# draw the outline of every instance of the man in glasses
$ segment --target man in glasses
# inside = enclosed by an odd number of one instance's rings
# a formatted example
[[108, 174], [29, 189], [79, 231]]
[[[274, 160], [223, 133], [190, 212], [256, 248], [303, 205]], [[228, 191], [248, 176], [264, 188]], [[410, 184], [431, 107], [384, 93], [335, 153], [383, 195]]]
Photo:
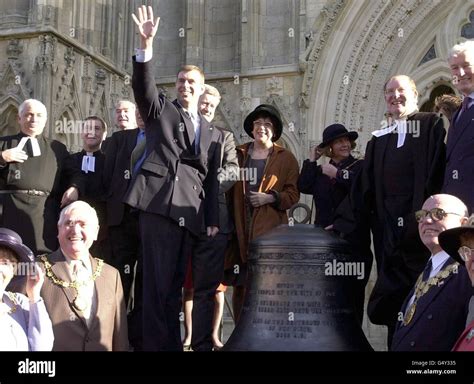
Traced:
[[406, 298], [398, 315], [397, 323], [392, 342], [391, 350], [398, 351], [450, 351], [464, 328], [469, 308], [469, 301], [474, 291], [472, 287], [465, 267], [461, 265], [442, 249], [438, 237], [443, 231], [460, 226], [467, 221], [467, 207], [461, 200], [454, 196], [445, 194], [438, 194], [428, 198], [423, 205], [422, 209], [415, 213], [420, 239], [430, 252], [431, 256], [423, 272], [418, 278], [413, 288]]
[[[474, 285], [474, 214], [470, 216], [467, 223], [461, 227], [456, 228], [445, 231], [440, 236], [440, 245], [450, 256], [461, 264], [465, 266], [470, 279], [469, 284]], [[469, 311], [466, 322], [467, 326], [461, 335], [453, 348], [453, 351], [474, 351], [474, 296], [470, 298]]]

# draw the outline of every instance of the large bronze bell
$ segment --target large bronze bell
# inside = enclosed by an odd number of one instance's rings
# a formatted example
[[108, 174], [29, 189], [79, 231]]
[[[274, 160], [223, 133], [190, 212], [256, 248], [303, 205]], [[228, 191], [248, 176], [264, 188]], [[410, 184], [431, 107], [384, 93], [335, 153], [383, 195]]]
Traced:
[[256, 239], [251, 243], [248, 264], [247, 292], [240, 319], [224, 348], [233, 351], [365, 351], [372, 350], [356, 318], [350, 298], [352, 284], [357, 280], [358, 263], [351, 262], [351, 250], [349, 244], [332, 233], [311, 225], [297, 224], [292, 226], [282, 225], [270, 232]]

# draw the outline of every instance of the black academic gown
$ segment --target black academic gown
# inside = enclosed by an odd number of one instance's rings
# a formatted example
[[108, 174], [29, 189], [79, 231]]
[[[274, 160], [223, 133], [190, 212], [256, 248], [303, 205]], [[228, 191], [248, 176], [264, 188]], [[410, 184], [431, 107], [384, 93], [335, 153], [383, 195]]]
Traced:
[[[26, 194], [0, 194], [0, 226], [9, 228], [19, 233], [26, 245], [36, 254], [50, 252], [57, 249], [57, 224], [62, 196], [65, 190], [62, 186], [68, 183], [61, 183], [61, 179], [71, 180], [66, 187], [76, 186], [81, 192], [83, 188], [83, 182], [80, 174], [67, 160], [69, 154], [64, 144], [58, 141], [47, 138], [41, 135], [37, 137], [41, 152], [40, 156], [30, 157], [23, 163], [8, 163], [0, 169], [0, 190], [36, 190], [46, 192], [48, 196], [38, 196]], [[24, 134], [19, 134], [0, 138], [0, 151], [16, 147]]]
[[[445, 133], [442, 120], [435, 113], [414, 113], [408, 117], [408, 121], [419, 121], [419, 132], [407, 133], [404, 144], [405, 158], [400, 159], [399, 167], [407, 172], [400, 172], [400, 181], [389, 179], [384, 172], [386, 167], [384, 163], [396, 148], [396, 134], [389, 134], [379, 137], [374, 137], [368, 142], [361, 177], [353, 192], [352, 203], [355, 208], [356, 221], [365, 226], [370, 225], [373, 233], [375, 254], [377, 263], [378, 277], [370, 298], [367, 311], [371, 322], [378, 324], [384, 324], [394, 328], [398, 313], [405, 298], [426, 264], [430, 255], [419, 238], [417, 225], [414, 215], [415, 211], [421, 209], [424, 202], [430, 195], [440, 192], [443, 180], [445, 161], [445, 146], [444, 141]], [[399, 204], [398, 197], [391, 194], [389, 187], [398, 184], [404, 184], [404, 188], [411, 190], [409, 200]], [[397, 212], [397, 203], [402, 208]]]
[[[103, 240], [106, 235], [106, 207], [105, 188], [103, 182], [103, 176], [105, 160], [105, 155], [101, 150], [95, 151], [93, 155], [95, 159], [95, 168], [94, 172], [88, 171], [89, 172], [82, 171], [82, 158], [86, 155], [86, 151], [82, 150], [69, 156], [75, 169], [82, 173], [85, 183], [83, 196], [80, 198], [90, 204], [96, 211], [98, 215], [100, 228], [98, 237], [98, 241]], [[97, 254], [93, 256], [99, 257]]]

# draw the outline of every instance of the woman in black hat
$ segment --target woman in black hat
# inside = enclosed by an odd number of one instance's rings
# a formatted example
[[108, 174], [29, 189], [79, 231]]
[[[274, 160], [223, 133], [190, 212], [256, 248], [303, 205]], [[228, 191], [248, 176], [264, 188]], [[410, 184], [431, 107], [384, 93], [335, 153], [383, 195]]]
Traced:
[[[312, 194], [316, 210], [315, 220], [314, 223], [319, 226], [326, 227], [333, 224], [335, 210], [348, 194], [353, 180], [362, 167], [362, 162], [351, 155], [351, 150], [355, 148], [355, 141], [359, 135], [354, 131], [349, 132], [342, 124], [333, 124], [324, 129], [322, 143], [317, 146], [310, 149], [309, 159], [304, 161], [300, 176], [298, 180], [298, 188], [301, 193]], [[323, 155], [330, 158], [329, 164], [317, 165], [317, 160]]]
[[[20, 236], [15, 232], [5, 228], [0, 228], [0, 351], [52, 351], [54, 339], [52, 324], [44, 303], [40, 295], [40, 291], [44, 280], [44, 275], [40, 268], [36, 268], [32, 251], [22, 243]], [[18, 279], [22, 276], [27, 276], [26, 287], [27, 297], [21, 294], [5, 291], [12, 278]]]
[[[304, 161], [298, 183], [298, 188], [301, 193], [313, 195], [313, 199], [316, 210], [314, 224], [321, 227], [338, 231], [344, 239], [350, 243], [353, 251], [353, 261], [362, 263], [364, 272], [364, 278], [355, 280], [351, 291], [357, 318], [362, 325], [364, 311], [365, 289], [372, 265], [372, 254], [370, 248], [370, 235], [367, 229], [360, 226], [354, 228], [354, 219], [352, 213], [352, 207], [348, 197], [352, 184], [362, 168], [363, 161], [355, 158], [350, 153], [355, 147], [355, 140], [359, 137], [356, 131], [349, 132], [342, 124], [332, 124], [324, 129], [322, 143], [310, 149], [310, 158]], [[328, 164], [317, 165], [317, 160], [323, 155], [331, 159]]]
[[236, 147], [241, 173], [240, 180], [236, 182], [230, 192], [235, 224], [236, 238], [231, 244], [230, 249], [226, 256], [225, 268], [226, 266], [225, 285], [233, 285], [233, 303], [235, 319], [238, 319], [243, 302], [245, 290], [247, 255], [248, 244], [255, 238], [282, 224], [288, 223], [287, 210], [299, 201], [299, 193], [296, 186], [299, 172], [297, 160], [291, 152], [275, 143], [281, 136], [283, 128], [282, 120], [277, 109], [270, 105], [262, 104], [249, 114], [244, 121], [244, 130], [254, 141]]

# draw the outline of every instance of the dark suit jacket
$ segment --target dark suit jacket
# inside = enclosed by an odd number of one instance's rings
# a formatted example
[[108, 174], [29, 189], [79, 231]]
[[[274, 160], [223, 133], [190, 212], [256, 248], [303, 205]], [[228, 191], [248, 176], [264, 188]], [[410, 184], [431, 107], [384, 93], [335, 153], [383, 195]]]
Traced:
[[474, 116], [474, 107], [470, 107], [466, 112], [462, 114], [458, 121], [456, 122], [460, 109], [454, 114], [451, 123], [448, 133], [446, 158], [447, 162], [443, 187], [443, 192], [454, 195], [461, 199], [467, 206], [470, 213], [474, 213]]
[[[474, 291], [465, 267], [458, 265], [458, 273], [452, 273], [445, 279], [443, 284], [431, 287], [418, 301], [413, 319], [407, 326], [403, 326], [401, 321], [398, 321], [392, 342], [391, 350], [398, 351], [450, 351], [464, 328], [469, 308], [469, 301]], [[405, 313], [407, 304], [415, 289], [412, 289], [402, 307], [401, 312]], [[456, 262], [450, 259], [449, 265]]]
[[352, 181], [356, 178], [362, 167], [364, 161], [354, 158], [352, 155], [337, 164], [331, 160], [330, 163], [338, 169], [336, 178], [332, 179], [322, 173], [321, 166], [309, 160], [305, 160], [302, 167], [297, 186], [299, 191], [306, 194], [312, 194], [316, 209], [315, 224], [324, 227], [333, 224], [336, 210], [349, 193], [351, 189]]
[[219, 185], [219, 194], [218, 198], [219, 206], [219, 233], [226, 234], [232, 233], [234, 229], [233, 217], [229, 211], [229, 205], [226, 197], [226, 193], [236, 182], [239, 176], [239, 167], [235, 143], [233, 133], [220, 127], [216, 127], [222, 132], [223, 142], [223, 146], [221, 159], [221, 166], [218, 173]]
[[116, 131], [107, 141], [105, 153], [104, 176], [103, 180], [107, 198], [107, 225], [114, 226], [121, 224], [124, 214], [125, 205], [123, 202], [130, 184], [132, 176], [130, 168], [130, 161], [132, 152], [135, 147], [139, 128], [129, 130]]
[[[420, 133], [418, 138], [408, 132], [405, 141], [405, 145], [409, 145], [413, 154], [414, 164], [412, 209], [409, 213], [411, 218], [413, 212], [420, 209], [427, 197], [440, 191], [444, 174], [444, 167], [446, 148], [444, 142], [445, 132], [442, 121], [435, 113], [416, 113], [408, 117], [408, 121], [420, 120]], [[367, 144], [363, 169], [361, 174], [363, 186], [362, 194], [369, 208], [383, 216], [384, 208], [383, 177], [382, 173], [383, 167], [383, 158], [374, 158], [374, 147], [378, 144], [382, 149], [376, 153], [383, 154], [388, 143], [389, 134], [381, 137], [373, 137]], [[418, 237], [417, 227], [415, 231]]]
[[[4, 194], [0, 196], [0, 226], [9, 228], [19, 233], [25, 243], [36, 254], [42, 252], [48, 252], [57, 248], [57, 224], [61, 199], [64, 192], [68, 187], [73, 186], [78, 187], [81, 197], [83, 192], [84, 182], [80, 173], [70, 162], [69, 154], [64, 144], [58, 141], [49, 139], [41, 135], [37, 137], [41, 152], [39, 157], [29, 157], [24, 163], [12, 162], [0, 168], [0, 190], [36, 190], [48, 192], [49, 196], [35, 196], [24, 194]], [[0, 152], [17, 146], [24, 134], [19, 134], [0, 138]]]
[[[73, 305], [76, 294], [75, 288], [64, 288], [55, 284], [46, 276], [41, 290], [41, 294], [53, 324], [54, 340], [53, 351], [128, 351], [127, 317], [120, 276], [118, 271], [108, 264], [104, 264], [101, 274], [95, 281], [95, 286], [97, 297], [97, 311], [93, 318], [89, 328], [81, 312], [76, 310]], [[52, 265], [52, 270], [59, 279], [66, 281], [71, 281], [66, 259], [61, 251], [57, 250], [48, 256], [48, 260]], [[90, 256], [93, 271], [97, 269], [97, 260]], [[39, 264], [44, 268], [43, 264]]]
[[[221, 132], [210, 125], [201, 115], [200, 144], [199, 153], [195, 154], [194, 145], [194, 129], [191, 121], [177, 101], [172, 102], [159, 93], [156, 87], [152, 71], [153, 67], [150, 62], [137, 63], [134, 58], [133, 86], [135, 99], [146, 127], [147, 147], [146, 145], [147, 157], [134, 179], [125, 199], [126, 204], [143, 211], [168, 217], [198, 236], [201, 230], [202, 216], [205, 210], [205, 226], [219, 226], [218, 209], [218, 186], [217, 171], [220, 163], [221, 149], [219, 143]], [[206, 196], [206, 209], [203, 203]]]

